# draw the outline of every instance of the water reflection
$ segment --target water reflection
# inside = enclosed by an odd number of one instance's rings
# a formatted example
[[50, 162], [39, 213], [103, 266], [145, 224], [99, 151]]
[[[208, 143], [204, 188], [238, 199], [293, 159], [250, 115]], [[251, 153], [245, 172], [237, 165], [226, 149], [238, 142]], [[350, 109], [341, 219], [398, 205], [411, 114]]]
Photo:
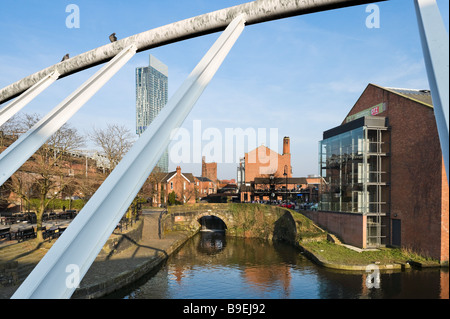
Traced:
[[225, 249], [226, 245], [226, 237], [224, 231], [211, 231], [209, 232], [201, 232], [201, 238], [198, 245], [198, 252], [209, 255], [218, 253]]
[[366, 284], [368, 273], [360, 272], [336, 271], [319, 267], [306, 258], [296, 249], [290, 245], [261, 240], [226, 237], [224, 233], [210, 232], [199, 234], [186, 243], [178, 252], [171, 256], [159, 272], [139, 285], [114, 297], [147, 299], [154, 298], [187, 298], [192, 299], [203, 298], [214, 299], [227, 298], [248, 299], [252, 298], [329, 299], [351, 299], [406, 298], [448, 298], [448, 270], [413, 270], [402, 272], [380, 272], [380, 288], [368, 288]]

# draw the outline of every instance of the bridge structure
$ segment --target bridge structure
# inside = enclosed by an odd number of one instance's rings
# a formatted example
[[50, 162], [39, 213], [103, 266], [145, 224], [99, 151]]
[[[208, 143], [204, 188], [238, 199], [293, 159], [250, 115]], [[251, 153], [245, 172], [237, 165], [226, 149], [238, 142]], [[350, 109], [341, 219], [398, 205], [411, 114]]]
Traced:
[[211, 203], [209, 204], [198, 204], [175, 206], [170, 207], [163, 215], [160, 222], [161, 235], [166, 231], [181, 230], [193, 232], [200, 231], [225, 231], [229, 236], [248, 237], [281, 240], [292, 242], [297, 234], [297, 226], [291, 213], [287, 209], [272, 205], [252, 205], [241, 203]]
[[[70, 298], [85, 274], [168, 145], [171, 131], [181, 125], [235, 43], [245, 26], [299, 15], [376, 2], [381, 0], [258, 0], [194, 17], [131, 36], [81, 54], [35, 73], [0, 90], [0, 104], [14, 100], [0, 109], [0, 126], [57, 80], [97, 65], [106, 64], [0, 155], [0, 186], [24, 163], [106, 83], [138, 52], [175, 42], [216, 32], [223, 32], [169, 101], [158, 116], [101, 186], [62, 235], [18, 289], [12, 298]], [[435, 0], [414, 0], [428, 78], [432, 96], [439, 135], [448, 180], [448, 164], [449, 52], [449, 39]], [[69, 277], [76, 280], [68, 281]]]

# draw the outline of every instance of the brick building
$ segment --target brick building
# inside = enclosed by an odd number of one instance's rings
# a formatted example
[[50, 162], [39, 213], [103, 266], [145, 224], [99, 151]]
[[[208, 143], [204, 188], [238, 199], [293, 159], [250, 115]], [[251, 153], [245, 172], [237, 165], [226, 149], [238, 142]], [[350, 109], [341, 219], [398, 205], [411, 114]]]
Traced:
[[267, 201], [279, 201], [283, 200], [296, 201], [317, 201], [318, 197], [318, 188], [308, 182], [316, 183], [316, 179], [299, 177], [292, 177], [292, 172], [290, 146], [290, 137], [283, 137], [283, 153], [280, 154], [263, 145], [245, 154], [244, 158], [242, 158], [238, 169], [238, 175], [237, 182], [240, 192], [240, 202]]
[[217, 192], [217, 184], [213, 181], [210, 179], [206, 177], [194, 177], [195, 181], [195, 185], [197, 193], [197, 198], [199, 199], [204, 198], [211, 194], [213, 194]]
[[290, 148], [290, 141], [289, 137], [284, 137], [283, 142], [283, 153], [280, 154], [263, 145], [245, 154], [244, 159], [244, 165], [245, 175], [241, 178], [241, 182], [249, 183], [253, 181], [258, 177], [274, 176], [275, 177], [285, 177], [287, 173], [288, 178], [292, 177], [292, 172]]
[[169, 201], [169, 195], [174, 192], [176, 202], [183, 204], [186, 203], [196, 203], [196, 193], [195, 178], [192, 173], [182, 173], [179, 165], [175, 171], [168, 173], [156, 173], [154, 179], [154, 185], [152, 185], [155, 191], [153, 192], [152, 205], [158, 207], [166, 205]]
[[374, 247], [387, 245], [407, 248], [422, 254], [438, 259], [443, 263], [448, 262], [448, 215], [449, 209], [448, 196], [448, 184], [433, 109], [430, 92], [426, 90], [418, 90], [387, 88], [369, 84], [345, 118], [341, 125], [324, 132], [324, 138], [320, 145], [321, 174], [324, 180], [324, 188], [318, 212], [310, 213], [310, 217], [346, 242], [359, 247]]
[[207, 178], [213, 182], [216, 183], [217, 181], [217, 163], [214, 162], [210, 163], [206, 163], [205, 158], [205, 156], [203, 156], [202, 159], [202, 177]]

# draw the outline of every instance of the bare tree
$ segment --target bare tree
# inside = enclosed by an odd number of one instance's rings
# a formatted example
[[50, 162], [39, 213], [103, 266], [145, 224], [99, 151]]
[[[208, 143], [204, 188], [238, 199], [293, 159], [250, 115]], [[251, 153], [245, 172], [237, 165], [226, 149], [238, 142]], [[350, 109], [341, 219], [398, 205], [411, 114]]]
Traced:
[[23, 117], [17, 114], [13, 116], [1, 126], [0, 127], [0, 147], [7, 146], [6, 144], [5, 146], [5, 140], [7, 137], [13, 140], [14, 140], [27, 129], [25, 127], [23, 124]]
[[95, 145], [101, 149], [101, 154], [107, 158], [109, 162], [111, 171], [117, 166], [120, 161], [129, 150], [134, 142], [134, 136], [129, 129], [122, 125], [116, 124], [108, 124], [106, 129], [97, 129], [93, 128], [92, 132], [88, 133], [88, 136]]
[[[65, 123], [31, 158], [10, 178], [9, 185], [12, 191], [20, 198], [26, 202], [35, 209], [37, 222], [37, 237], [38, 241], [43, 241], [42, 230], [42, 220], [44, 213], [67, 186], [75, 183], [74, 179], [69, 172], [70, 165], [66, 161], [69, 156], [69, 152], [77, 150], [84, 145], [84, 140], [75, 129]], [[26, 114], [21, 123], [26, 127], [32, 127], [39, 120], [39, 116], [35, 114], [32, 115]], [[31, 196], [39, 199], [37, 203], [30, 200]]]
[[153, 200], [158, 193], [158, 184], [161, 179], [161, 175], [165, 175], [165, 173], [162, 173], [160, 168], [157, 166], [155, 166], [140, 190], [137, 195], [137, 197], [145, 199], [145, 201], [148, 201], [151, 205], [153, 202]]

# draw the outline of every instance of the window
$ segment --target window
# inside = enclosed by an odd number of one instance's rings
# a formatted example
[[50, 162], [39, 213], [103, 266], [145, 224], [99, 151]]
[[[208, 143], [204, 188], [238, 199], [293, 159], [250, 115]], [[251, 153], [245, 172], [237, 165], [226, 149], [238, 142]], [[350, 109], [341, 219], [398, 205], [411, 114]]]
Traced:
[[171, 190], [173, 190], [173, 182], [171, 182], [170, 185]]
[[[350, 212], [368, 214], [380, 214], [388, 212], [389, 159], [386, 155], [389, 149], [387, 128], [383, 126], [377, 127], [369, 127], [365, 125], [328, 137], [319, 143], [319, 162], [321, 173], [325, 183], [321, 196], [320, 209], [328, 211]], [[369, 144], [373, 146], [371, 151]]]

